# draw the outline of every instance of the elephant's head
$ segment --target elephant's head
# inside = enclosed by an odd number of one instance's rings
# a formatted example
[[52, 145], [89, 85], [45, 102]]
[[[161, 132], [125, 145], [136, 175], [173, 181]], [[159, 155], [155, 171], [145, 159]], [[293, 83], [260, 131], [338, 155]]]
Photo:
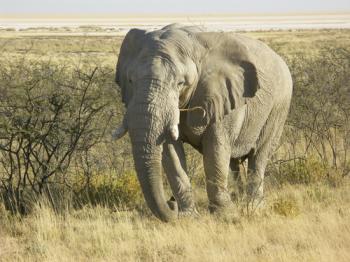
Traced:
[[186, 107], [198, 81], [199, 69], [200, 46], [195, 46], [193, 36], [189, 30], [183, 29], [176, 29], [174, 25], [171, 31], [168, 27], [158, 31], [150, 32], [134, 29], [128, 32], [122, 44], [117, 65], [116, 82], [121, 89], [123, 103], [127, 108], [123, 123], [116, 131], [114, 135], [117, 139], [128, 131], [131, 139], [134, 160], [137, 173], [147, 204], [155, 215], [163, 221], [168, 221], [177, 217], [177, 206], [167, 202], [165, 198], [160, 170], [161, 170], [162, 144], [169, 139], [177, 140], [179, 135], [178, 125], [180, 120], [180, 108]]

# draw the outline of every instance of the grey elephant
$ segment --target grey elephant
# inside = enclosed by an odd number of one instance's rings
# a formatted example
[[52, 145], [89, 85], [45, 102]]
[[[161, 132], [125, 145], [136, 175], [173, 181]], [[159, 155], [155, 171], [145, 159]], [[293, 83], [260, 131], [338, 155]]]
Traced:
[[[115, 130], [114, 137], [119, 138], [129, 131], [137, 175], [147, 204], [155, 216], [163, 221], [170, 221], [182, 214], [190, 214], [196, 211], [190, 182], [187, 176], [183, 143], [188, 143], [202, 154], [206, 181], [206, 188], [209, 201], [209, 209], [213, 212], [230, 206], [231, 201], [227, 186], [229, 172], [239, 170], [239, 160], [247, 158], [249, 171], [247, 193], [250, 198], [259, 201], [263, 199], [263, 182], [265, 169], [269, 156], [279, 141], [289, 109], [292, 93], [292, 79], [287, 65], [275, 52], [262, 42], [235, 33], [206, 32], [199, 28], [173, 24], [156, 31], [148, 31], [133, 29], [128, 32], [122, 44], [116, 69], [116, 82], [121, 89], [122, 100], [126, 107], [126, 112], [122, 124]], [[167, 201], [164, 192], [161, 171], [162, 165], [175, 198]]]

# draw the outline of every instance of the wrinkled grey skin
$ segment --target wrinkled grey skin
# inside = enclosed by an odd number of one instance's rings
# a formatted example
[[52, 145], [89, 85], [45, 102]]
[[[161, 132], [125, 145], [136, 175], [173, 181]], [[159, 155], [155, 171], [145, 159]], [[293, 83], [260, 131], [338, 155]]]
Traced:
[[[191, 214], [195, 211], [190, 182], [187, 176], [183, 142], [189, 143], [203, 155], [209, 205], [209, 209], [213, 211], [227, 207], [231, 202], [227, 187], [228, 172], [238, 170], [239, 159], [248, 158], [249, 177], [247, 193], [253, 199], [259, 201], [263, 198], [263, 178], [269, 155], [278, 143], [289, 109], [292, 92], [292, 82], [290, 73], [285, 63], [278, 55], [262, 42], [232, 33], [203, 32], [198, 28], [173, 24], [156, 31], [148, 32], [136, 29], [130, 30], [123, 41], [117, 65], [116, 80], [121, 89], [122, 98], [127, 110], [122, 124], [113, 135], [118, 139], [128, 131], [131, 139], [133, 156], [138, 177], [147, 203], [155, 216], [164, 221], [170, 221], [182, 214]], [[166, 200], [164, 193], [161, 172], [162, 164], [169, 181], [176, 202]]]

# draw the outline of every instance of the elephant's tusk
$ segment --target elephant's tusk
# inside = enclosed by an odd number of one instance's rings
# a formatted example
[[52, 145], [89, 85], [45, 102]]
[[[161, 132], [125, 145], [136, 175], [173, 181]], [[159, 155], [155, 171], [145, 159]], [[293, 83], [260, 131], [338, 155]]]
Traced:
[[178, 125], [171, 125], [169, 129], [171, 136], [175, 141], [178, 140], [179, 136], [179, 134]]
[[197, 107], [194, 107], [186, 109], [179, 109], [181, 113], [182, 112], [191, 112], [197, 110], [201, 110], [203, 113], [203, 117], [202, 115], [203, 119], [206, 115], [206, 111], [203, 107], [199, 106], [195, 106]]
[[117, 140], [121, 138], [126, 134], [128, 130], [127, 127], [126, 120], [125, 116], [124, 116], [122, 124], [119, 125], [112, 134], [112, 138], [115, 140]]

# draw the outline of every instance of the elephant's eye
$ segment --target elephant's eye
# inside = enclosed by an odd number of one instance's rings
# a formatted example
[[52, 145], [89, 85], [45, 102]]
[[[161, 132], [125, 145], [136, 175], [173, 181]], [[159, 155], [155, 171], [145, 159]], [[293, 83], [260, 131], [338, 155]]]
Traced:
[[178, 83], [178, 87], [182, 88], [181, 87], [185, 84], [185, 81], [181, 81], [179, 82]]
[[128, 81], [131, 85], [132, 83], [132, 79], [130, 77]]

